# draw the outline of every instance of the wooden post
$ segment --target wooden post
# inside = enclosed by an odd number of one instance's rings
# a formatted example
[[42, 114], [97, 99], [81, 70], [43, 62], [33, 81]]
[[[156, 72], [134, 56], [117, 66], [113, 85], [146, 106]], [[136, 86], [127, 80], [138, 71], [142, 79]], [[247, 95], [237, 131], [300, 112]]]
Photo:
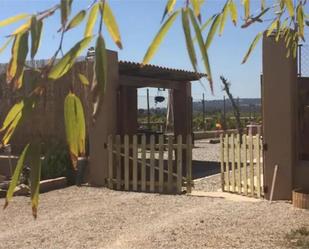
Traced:
[[231, 143], [232, 159], [232, 191], [235, 192], [235, 187], [236, 183], [235, 181], [236, 177], [235, 168], [235, 138], [233, 132], [231, 135]]
[[221, 169], [221, 188], [224, 193], [225, 178], [224, 180], [224, 148], [225, 150], [224, 143], [223, 134], [220, 134], [220, 153], [221, 151], [220, 155]]
[[120, 190], [121, 188], [121, 154], [120, 156], [121, 150], [121, 139], [120, 135], [116, 135], [116, 172], [117, 186], [117, 190]]
[[249, 152], [250, 168], [250, 184], [251, 196], [254, 196], [255, 192], [254, 194], [254, 172], [253, 155], [253, 137], [251, 132], [249, 135]]
[[154, 135], [151, 135], [150, 138], [150, 192], [154, 192], [155, 188], [154, 184], [155, 180], [155, 172], [154, 163], [155, 143], [155, 139]]
[[256, 157], [257, 163], [256, 161], [256, 166], [257, 172], [256, 170], [257, 186], [257, 197], [260, 198], [261, 196], [261, 179], [260, 166], [261, 168], [260, 161], [260, 137], [259, 133], [257, 133], [256, 138]]
[[192, 191], [192, 184], [191, 186], [192, 178], [192, 137], [191, 135], [187, 135], [187, 164], [186, 162], [187, 170], [187, 193], [191, 193]]
[[125, 190], [128, 191], [129, 189], [129, 137], [130, 136], [126, 135], [124, 137], [124, 174]]
[[241, 147], [240, 134], [237, 134], [237, 155], [238, 153], [237, 160], [238, 177], [237, 185], [238, 187], [238, 192], [239, 194], [242, 193], [241, 178], [241, 169], [242, 171], [241, 166]]
[[227, 190], [229, 193], [230, 189], [230, 170], [229, 153], [229, 137], [227, 133], [225, 139], [226, 155], [226, 184]]
[[164, 167], [163, 162], [164, 164], [163, 157], [163, 152], [164, 154], [163, 147], [164, 139], [163, 135], [160, 135], [159, 138], [159, 191], [161, 194], [164, 190]]
[[178, 135], [177, 140], [177, 189], [178, 193], [181, 193], [182, 191], [182, 135]]
[[141, 144], [142, 144], [141, 148], [142, 152], [141, 159], [141, 190], [145, 192], [146, 190], [146, 136], [143, 134], [141, 138]]
[[173, 138], [172, 136], [168, 136], [168, 192], [172, 192], [173, 183], [173, 179], [172, 175], [173, 171]]
[[248, 195], [248, 185], [247, 168], [247, 136], [245, 133], [243, 136], [243, 150], [244, 156], [243, 165], [244, 171], [243, 169], [244, 175], [244, 191], [245, 195]]
[[138, 154], [137, 145], [137, 135], [134, 135], [133, 138], [133, 191], [137, 191], [137, 180], [138, 182], [137, 175], [137, 158]]
[[113, 189], [113, 137], [114, 136], [110, 135], [108, 137], [108, 166], [109, 170], [108, 175], [109, 175], [108, 186], [110, 189]]

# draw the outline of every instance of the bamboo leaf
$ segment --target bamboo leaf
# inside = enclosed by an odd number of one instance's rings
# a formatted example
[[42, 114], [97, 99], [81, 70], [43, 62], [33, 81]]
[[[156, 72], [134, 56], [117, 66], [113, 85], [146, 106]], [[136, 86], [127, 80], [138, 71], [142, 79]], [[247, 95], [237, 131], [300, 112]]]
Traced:
[[89, 84], [89, 82], [86, 76], [80, 73], [78, 73], [78, 77], [82, 84], [86, 85], [87, 87]]
[[16, 36], [12, 47], [12, 56], [7, 69], [7, 82], [14, 84], [14, 88], [18, 89], [22, 86], [22, 82], [24, 70], [24, 67], [26, 59], [28, 52], [28, 36], [29, 36], [28, 32], [26, 32]]
[[219, 30], [219, 35], [221, 36], [223, 33], [226, 21], [229, 8], [229, 1], [227, 1], [222, 11], [221, 16], [221, 20]]
[[39, 201], [40, 178], [41, 176], [41, 147], [39, 143], [35, 142], [36, 143], [31, 143], [29, 149], [27, 157], [27, 161], [29, 164], [31, 168], [30, 175], [30, 190], [31, 194], [32, 212], [34, 218], [37, 218], [37, 212]]
[[243, 0], [244, 9], [245, 15], [245, 19], [248, 20], [250, 16], [250, 0]]
[[0, 49], [0, 53], [2, 53], [8, 46], [14, 38], [12, 35], [11, 37], [9, 37], [2, 47]]
[[87, 11], [83, 10], [81, 11], [74, 16], [65, 29], [65, 31], [67, 31], [79, 25], [83, 20], [86, 15], [86, 12]]
[[51, 79], [55, 80], [61, 77], [69, 71], [72, 67], [73, 66], [76, 59], [80, 54], [88, 45], [91, 40], [92, 40], [92, 35], [91, 37], [87, 37], [83, 39], [79, 42], [66, 53], [58, 62], [58, 63], [53, 66], [48, 75], [48, 78]]
[[302, 4], [300, 3], [297, 7], [296, 13], [297, 11], [297, 16], [298, 30], [299, 35], [302, 39], [303, 41], [305, 40], [304, 37], [304, 13]]
[[12, 198], [16, 187], [18, 183], [22, 170], [28, 150], [29, 146], [29, 144], [27, 144], [24, 149], [19, 158], [11, 180], [8, 191], [7, 191], [5, 203], [3, 208], [5, 209], [8, 205]]
[[121, 38], [118, 26], [116, 20], [110, 7], [106, 1], [104, 4], [104, 10], [103, 19], [109, 33], [115, 43], [118, 47], [118, 48], [122, 49], [122, 45]]
[[261, 11], [264, 11], [266, 7], [266, 5], [265, 0], [261, 0]]
[[14, 105], [13, 106], [8, 113], [4, 121], [3, 122], [2, 126], [0, 130], [0, 132], [1, 132], [8, 128], [10, 124], [14, 121], [21, 112], [24, 107], [24, 101], [20, 101]]
[[293, 0], [284, 0], [284, 2], [286, 6], [289, 13], [290, 17], [294, 17], [294, 9]]
[[192, 65], [195, 71], [196, 73], [197, 71], [197, 61], [194, 47], [191, 35], [189, 19], [188, 18], [188, 9], [182, 9], [182, 24], [186, 42], [187, 51]]
[[143, 60], [142, 64], [144, 65], [148, 63], [154, 55], [156, 52], [163, 39], [174, 22], [179, 13], [179, 11], [177, 11], [172, 14], [161, 27], [159, 31], [156, 35], [148, 49], [143, 59]]
[[27, 21], [19, 27], [11, 34], [10, 35], [10, 36], [14, 36], [25, 33], [26, 32], [29, 30], [30, 30], [31, 26], [31, 19], [30, 19]]
[[64, 117], [65, 121], [66, 137], [69, 148], [72, 161], [73, 165], [76, 170], [77, 163], [77, 159], [79, 155], [85, 155], [85, 120], [83, 108], [80, 100], [74, 93], [70, 93], [65, 97], [64, 110]]
[[199, 22], [201, 22], [201, 8], [204, 2], [204, 0], [191, 0], [191, 5], [192, 5], [195, 16], [198, 18]]
[[210, 17], [201, 27], [201, 32], [202, 32], [208, 27], [211, 22], [212, 21], [213, 21], [216, 16], [217, 15], [214, 15]]
[[165, 8], [161, 21], [161, 23], [163, 22], [167, 14], [171, 14], [173, 12], [175, 4], [176, 4], [176, 0], [168, 0], [166, 5]]
[[229, 6], [230, 16], [232, 21], [235, 26], [236, 26], [238, 18], [237, 6], [236, 5], [234, 1], [232, 0], [229, 2]]
[[270, 25], [268, 28], [266, 35], [268, 37], [271, 35], [274, 30], [274, 29], [278, 28], [279, 23], [279, 19], [275, 19]]
[[244, 64], [247, 60], [252, 52], [256, 46], [258, 42], [262, 36], [262, 32], [259, 32], [254, 39], [245, 55], [243, 59], [242, 64]]
[[93, 29], [95, 25], [98, 15], [99, 7], [99, 3], [98, 3], [94, 5], [93, 6], [89, 14], [89, 15], [86, 26], [85, 30], [84, 37], [92, 36], [93, 32]]
[[193, 25], [198, 43], [199, 47], [203, 60], [206, 72], [207, 72], [207, 76], [210, 86], [212, 93], [213, 91], [213, 83], [211, 71], [208, 56], [208, 54], [204, 44], [202, 34], [198, 24], [192, 11], [190, 11], [190, 16], [192, 25]]
[[65, 27], [66, 24], [69, 16], [71, 12], [71, 7], [73, 0], [61, 0], [60, 9], [61, 7], [61, 19], [62, 27]]
[[101, 33], [97, 39], [95, 50], [95, 63], [94, 67], [95, 73], [95, 80], [93, 83], [91, 91], [92, 91], [94, 107], [93, 108], [93, 114], [92, 114], [94, 118], [95, 119], [99, 111], [100, 106], [100, 102], [105, 93], [106, 86], [107, 82], [107, 58], [105, 44], [104, 40]]
[[42, 29], [43, 23], [41, 20], [37, 20], [35, 16], [33, 16], [31, 20], [31, 58], [33, 59], [35, 56], [38, 50], [40, 44]]
[[206, 50], [208, 50], [212, 41], [214, 37], [221, 20], [221, 14], [217, 14], [215, 18], [214, 19], [207, 36], [205, 44]]
[[20, 15], [13, 16], [1, 21], [0, 22], [0, 27], [1, 27], [12, 24], [13, 23], [17, 22], [30, 16], [28, 15], [30, 14], [18, 14]]

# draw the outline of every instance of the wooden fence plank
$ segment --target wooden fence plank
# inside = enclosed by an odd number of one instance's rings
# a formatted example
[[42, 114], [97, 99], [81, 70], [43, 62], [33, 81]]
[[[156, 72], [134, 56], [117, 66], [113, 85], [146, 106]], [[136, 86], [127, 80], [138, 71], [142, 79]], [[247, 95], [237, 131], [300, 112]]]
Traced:
[[121, 139], [120, 135], [116, 135], [116, 173], [117, 185], [116, 183], [117, 190], [120, 190], [121, 188], [121, 157], [120, 152], [121, 154], [121, 149], [120, 145], [121, 143]]
[[243, 174], [244, 178], [243, 181], [244, 183], [243, 182], [244, 188], [244, 194], [247, 195], [248, 193], [248, 186], [247, 169], [247, 136], [245, 133], [243, 136], [243, 155], [244, 153], [243, 162]]
[[172, 178], [173, 168], [173, 138], [172, 136], [168, 136], [168, 192], [172, 192], [173, 176]]
[[235, 138], [233, 132], [231, 135], [231, 145], [232, 161], [232, 192], [235, 192], [235, 188], [236, 182], [235, 183], [236, 178], [235, 175], [236, 177], [235, 166]]
[[141, 166], [141, 189], [142, 191], [146, 191], [146, 136], [144, 135], [142, 135], [141, 141], [142, 145]]
[[256, 161], [257, 159], [256, 166], [256, 172], [257, 184], [256, 188], [257, 196], [259, 199], [261, 196], [261, 181], [260, 164], [260, 136], [257, 132], [256, 137]]
[[186, 164], [187, 174], [187, 193], [191, 193], [192, 191], [192, 137], [191, 135], [187, 135], [187, 151], [186, 160], [187, 160]]
[[109, 177], [108, 186], [110, 189], [113, 189], [113, 158], [113, 137], [114, 136], [110, 135], [108, 137], [108, 173]]
[[237, 169], [238, 175], [237, 180], [238, 192], [239, 194], [242, 193], [241, 178], [241, 172], [242, 168], [241, 167], [241, 143], [240, 134], [237, 134]]
[[151, 135], [150, 138], [150, 192], [154, 192], [155, 188], [154, 181], [155, 183], [155, 167], [154, 163], [155, 163], [154, 159], [155, 153], [155, 139], [154, 135]]
[[249, 136], [249, 152], [250, 168], [250, 186], [251, 196], [254, 196], [254, 171], [253, 154], [253, 137], [251, 133]]
[[159, 192], [162, 193], [163, 193], [164, 189], [164, 165], [163, 156], [164, 152], [163, 149], [164, 137], [165, 136], [161, 135], [159, 137]]
[[137, 169], [137, 158], [138, 154], [137, 147], [137, 137], [135, 134], [133, 137], [133, 174], [132, 178], [133, 182], [133, 191], [137, 191], [138, 172]]
[[225, 164], [226, 168], [226, 189], [229, 193], [230, 189], [230, 170], [229, 153], [229, 138], [228, 134], [226, 134], [225, 139], [226, 156], [226, 166]]
[[182, 191], [182, 150], [182, 136], [180, 135], [178, 135], [177, 140], [177, 146], [178, 144], [177, 151], [177, 192], [180, 194]]
[[224, 141], [223, 134], [220, 134], [220, 159], [221, 173], [220, 171], [221, 177], [221, 188], [223, 192], [224, 190], [225, 181], [224, 176], [224, 148], [225, 150], [224, 145]]
[[124, 160], [124, 174], [125, 186], [125, 190], [128, 191], [129, 189], [129, 137], [130, 136], [126, 135], [124, 137], [124, 155], [125, 153]]

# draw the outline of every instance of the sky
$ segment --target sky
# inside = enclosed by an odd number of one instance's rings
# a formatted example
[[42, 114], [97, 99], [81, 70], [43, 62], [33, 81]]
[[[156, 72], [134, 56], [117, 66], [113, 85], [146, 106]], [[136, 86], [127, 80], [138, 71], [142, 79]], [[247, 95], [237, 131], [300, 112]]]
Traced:
[[[255, 35], [269, 25], [269, 22], [253, 25], [246, 29], [241, 29], [239, 23], [236, 28], [228, 18], [224, 33], [221, 37], [216, 36], [208, 52], [214, 80], [214, 94], [211, 93], [208, 83], [204, 81], [204, 88], [198, 81], [192, 84], [192, 95], [194, 99], [201, 99], [203, 92], [207, 100], [222, 98], [224, 94], [221, 89], [220, 74], [229, 79], [232, 84], [231, 90], [235, 97], [246, 98], [260, 98], [260, 77], [262, 66], [261, 41], [245, 65], [241, 65], [242, 59]], [[137, 62], [141, 62], [147, 49], [159, 28], [166, 0], [108, 0], [116, 17], [120, 30], [124, 49], [119, 51], [104, 29], [104, 35], [108, 49], [117, 50], [119, 59]], [[151, 63], [157, 65], [188, 70], [193, 70], [188, 57], [180, 17], [175, 24], [168, 33]], [[61, 1], [51, 0], [0, 0], [0, 20], [21, 13], [27, 13], [32, 14], [46, 9]], [[58, 46], [60, 21], [59, 13], [45, 21], [43, 39], [36, 59], [45, 59], [50, 57]], [[79, 27], [66, 33], [64, 40], [64, 50], [66, 51], [82, 38], [85, 24], [83, 23]], [[225, 0], [207, 0], [202, 12], [203, 22], [211, 16], [221, 10]], [[92, 0], [74, 0], [72, 15], [88, 7]], [[0, 29], [0, 45], [5, 42], [5, 36], [17, 27], [23, 23], [19, 21], [16, 25], [12, 25]], [[0, 62], [7, 62], [10, 57], [10, 48], [0, 54]], [[258, 13], [260, 8], [258, 0], [252, 1], [251, 8], [252, 13]], [[184, 0], [178, 0], [176, 8], [183, 5]], [[152, 88], [151, 95], [156, 94], [157, 90]], [[238, 14], [243, 18], [243, 10], [241, 9]], [[145, 94], [145, 89], [138, 93]], [[240, 0], [235, 0], [239, 4]]]

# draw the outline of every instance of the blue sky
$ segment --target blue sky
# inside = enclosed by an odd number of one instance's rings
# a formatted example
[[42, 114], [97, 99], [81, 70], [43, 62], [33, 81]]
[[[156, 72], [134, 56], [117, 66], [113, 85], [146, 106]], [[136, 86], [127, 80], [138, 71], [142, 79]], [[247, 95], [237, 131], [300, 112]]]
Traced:
[[[193, 98], [201, 98], [204, 91], [207, 99], [215, 99], [222, 98], [223, 94], [220, 85], [219, 76], [223, 75], [229, 79], [232, 83], [232, 91], [235, 96], [250, 98], [260, 97], [260, 75], [262, 66], [261, 43], [259, 44], [247, 63], [241, 66], [241, 61], [251, 42], [257, 33], [265, 28], [268, 23], [255, 25], [244, 30], [239, 27], [234, 27], [229, 19], [222, 37], [216, 37], [209, 50], [209, 54], [214, 80], [215, 93], [212, 95], [206, 82], [206, 91], [197, 83], [193, 84], [192, 92]], [[140, 62], [153, 38], [160, 26], [160, 23], [166, 0], [108, 0], [111, 6], [117, 19], [123, 41], [124, 49], [119, 51], [108, 36], [105, 30], [105, 35], [108, 48], [119, 52], [119, 59]], [[153, 64], [181, 69], [192, 70], [187, 54], [180, 19], [179, 19], [169, 32], [153, 60], [150, 62]], [[0, 15], [1, 20], [13, 15], [20, 13], [34, 13], [38, 11], [43, 10], [59, 2], [54, 0], [0, 0], [1, 4]], [[47, 58], [52, 55], [58, 44], [59, 36], [56, 32], [59, 28], [59, 22], [60, 18], [58, 14], [47, 20], [44, 30], [42, 43], [37, 56], [38, 59]], [[64, 49], [69, 49], [74, 43], [82, 38], [84, 27], [84, 23], [80, 27], [68, 32], [65, 37]], [[205, 7], [202, 12], [204, 21], [213, 14], [219, 11], [225, 1], [217, 0], [207, 0]], [[91, 1], [87, 0], [74, 0], [74, 5], [73, 14], [87, 7]], [[1, 29], [0, 44], [4, 44], [4, 36], [20, 24], [20, 23]], [[10, 55], [10, 49], [0, 55], [0, 62], [7, 62]], [[259, 1], [252, 1], [252, 12], [259, 11]], [[182, 5], [184, 1], [180, 0], [177, 5]], [[156, 90], [152, 90], [152, 94], [156, 94]], [[243, 16], [242, 10], [239, 16]]]

